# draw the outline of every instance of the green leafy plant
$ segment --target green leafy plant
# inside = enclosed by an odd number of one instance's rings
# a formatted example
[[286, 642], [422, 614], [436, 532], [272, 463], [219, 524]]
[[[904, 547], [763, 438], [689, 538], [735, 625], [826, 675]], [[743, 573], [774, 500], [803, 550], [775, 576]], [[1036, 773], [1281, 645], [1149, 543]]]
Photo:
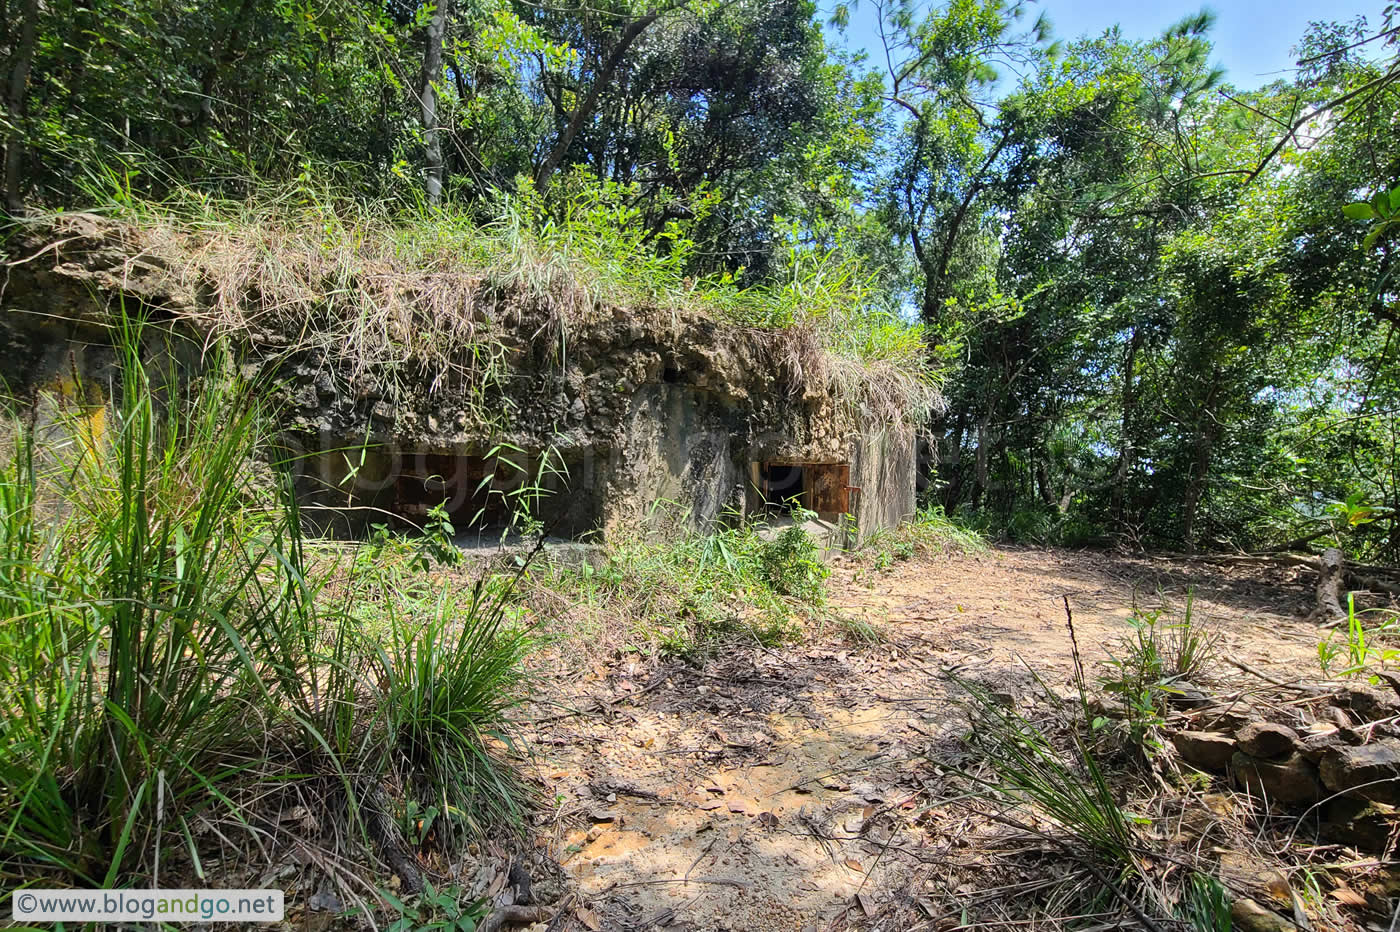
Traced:
[[[1373, 221], [1373, 225], [1368, 231], [1363, 244], [1363, 250], [1372, 250], [1380, 240], [1395, 231], [1400, 231], [1400, 185], [1396, 185], [1386, 190], [1380, 190], [1368, 201], [1350, 203], [1343, 207], [1344, 216], [1354, 220]], [[1384, 290], [1385, 282], [1384, 278], [1378, 285], [1378, 291]]]
[[[1130, 745], [1152, 754], [1163, 749], [1162, 731], [1167, 700], [1177, 689], [1175, 684], [1202, 671], [1212, 659], [1219, 643], [1219, 634], [1194, 615], [1194, 595], [1188, 592], [1183, 615], [1179, 621], [1164, 621], [1164, 611], [1138, 612], [1130, 621], [1134, 633], [1118, 639], [1107, 663], [1112, 672], [1100, 679], [1102, 688], [1123, 703], [1125, 711], [1124, 725]], [[1109, 723], [1100, 718], [1095, 723], [1100, 729]]]
[[461, 887], [454, 885], [439, 887], [426, 881], [422, 892], [414, 897], [402, 898], [392, 892], [381, 889], [378, 894], [398, 916], [388, 924], [388, 932], [416, 932], [421, 929], [436, 932], [475, 932], [488, 910], [489, 902], [470, 899]]
[[1234, 927], [1229, 893], [1219, 879], [1197, 872], [1192, 872], [1190, 884], [1184, 892], [1176, 914], [1186, 923], [1193, 932], [1230, 932]]
[[463, 556], [455, 541], [456, 531], [444, 502], [431, 506], [428, 511], [417, 545], [419, 565], [425, 571], [436, 565], [443, 566], [456, 566], [461, 564]]
[[[1379, 646], [1376, 639], [1400, 626], [1400, 615], [1391, 611], [1377, 609], [1370, 612], [1360, 612], [1356, 610], [1354, 594], [1349, 593], [1347, 599], [1347, 621], [1344, 643], [1338, 644], [1336, 640], [1337, 630], [1332, 630], [1317, 646], [1319, 662], [1324, 674], [1351, 677], [1366, 674], [1375, 666], [1383, 669], [1400, 661], [1400, 649]], [[1335, 671], [1333, 665], [1344, 649], [1346, 653], [1346, 666]], [[1369, 613], [1379, 616], [1382, 620], [1371, 628], [1366, 626], [1366, 617]]]
[[763, 544], [758, 553], [758, 561], [762, 577], [776, 593], [800, 599], [811, 605], [820, 604], [824, 598], [824, 583], [830, 574], [830, 569], [822, 560], [819, 549], [809, 533], [798, 524], [782, 530], [772, 541]]
[[988, 549], [987, 541], [980, 533], [949, 517], [941, 506], [931, 505], [922, 508], [908, 521], [894, 529], [876, 532], [866, 539], [861, 548], [869, 554], [874, 569], [885, 569], [897, 562], [911, 559], [919, 555], [939, 555], [947, 553], [982, 553]]
[[1065, 894], [1101, 908], [1105, 897], [1113, 896], [1150, 928], [1150, 916], [1178, 916], [1199, 932], [1214, 932], [1230, 928], [1228, 899], [1218, 881], [1189, 870], [1183, 873], [1178, 906], [1169, 892], [1145, 872], [1143, 853], [1150, 844], [1149, 819], [1126, 812], [1120, 802], [1121, 792], [1096, 754], [1091, 730], [1085, 730], [1089, 715], [1088, 686], [1071, 624], [1076, 700], [1064, 701], [1041, 682], [1062, 714], [1050, 720], [1066, 723], [1063, 733], [1031, 720], [975, 682], [957, 679], [966, 696], [972, 724], [967, 740], [990, 775], [966, 773], [998, 807], [998, 819], [1042, 837], [1087, 870], [1066, 883]]
[[1070, 739], [1070, 760], [1066, 760], [1045, 733], [1013, 709], [1009, 708], [975, 683], [960, 682], [968, 694], [975, 724], [971, 733], [998, 779], [990, 788], [1045, 811], [1123, 874], [1132, 872], [1134, 842], [1130, 819], [1122, 812], [1104, 770], [1081, 738]]

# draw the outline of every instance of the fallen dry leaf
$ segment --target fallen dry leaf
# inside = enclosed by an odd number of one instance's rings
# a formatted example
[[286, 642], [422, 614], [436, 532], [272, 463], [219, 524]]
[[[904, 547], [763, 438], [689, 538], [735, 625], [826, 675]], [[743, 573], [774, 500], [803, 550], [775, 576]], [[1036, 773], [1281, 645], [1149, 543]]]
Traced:
[[577, 919], [591, 932], [598, 932], [601, 928], [601, 922], [596, 913], [590, 909], [582, 907], [577, 907], [574, 912]]

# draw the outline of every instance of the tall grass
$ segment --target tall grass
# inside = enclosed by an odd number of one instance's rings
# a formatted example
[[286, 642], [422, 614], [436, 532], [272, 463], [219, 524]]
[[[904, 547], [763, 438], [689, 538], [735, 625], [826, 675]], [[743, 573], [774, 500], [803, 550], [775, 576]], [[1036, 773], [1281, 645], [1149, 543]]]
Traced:
[[[13, 876], [48, 870], [88, 885], [153, 871], [170, 843], [198, 865], [197, 827], [205, 818], [248, 827], [261, 816], [232, 802], [241, 786], [328, 779], [343, 808], [329, 817], [354, 819], [356, 789], [396, 774], [436, 794], [449, 780], [459, 808], [473, 792], [504, 793], [501, 781], [488, 781], [478, 752], [508, 703], [522, 644], [499, 629], [500, 588], [497, 603], [439, 604], [412, 620], [393, 618], [388, 651], [325, 598], [325, 585], [345, 567], [308, 558], [294, 504], [272, 471], [252, 468], [269, 445], [256, 392], [232, 379], [202, 378], [186, 392], [157, 389], [142, 362], [140, 329], [130, 324], [117, 337], [123, 376], [109, 419], [59, 404], [37, 427], [9, 416], [10, 447], [0, 468], [0, 846], [0, 872]], [[431, 741], [436, 762], [390, 754], [395, 744], [417, 749]], [[392, 686], [386, 692], [373, 687], [376, 672]]]
[[[401, 772], [425, 792], [426, 802], [442, 816], [443, 835], [464, 827], [476, 831], [520, 822], [523, 788], [497, 759], [493, 749], [509, 741], [502, 727], [507, 711], [520, 700], [519, 665], [530, 643], [525, 630], [512, 622], [513, 578], [479, 580], [467, 595], [465, 605], [451, 587], [444, 587], [426, 598], [389, 606], [390, 636], [382, 657], [388, 744]], [[427, 600], [421, 622], [408, 615]]]
[[67, 413], [49, 436], [64, 441], [37, 450], [34, 432], [18, 430], [18, 450], [0, 475], [0, 529], [6, 561], [3, 589], [5, 633], [0, 673], [7, 718], [0, 758], [0, 791], [12, 814], [0, 839], [0, 851], [74, 868], [87, 880], [110, 880], [134, 852], [150, 846], [152, 828], [165, 812], [184, 831], [219, 771], [240, 766], [232, 752], [269, 723], [264, 696], [282, 691], [306, 665], [313, 638], [313, 592], [304, 573], [293, 530], [278, 513], [247, 507], [256, 494], [246, 486], [246, 455], [259, 427], [256, 405], [232, 383], [206, 382], [188, 407], [175, 403], [159, 411], [133, 337], [125, 341], [124, 378], [115, 423], [99, 437], [80, 414]]

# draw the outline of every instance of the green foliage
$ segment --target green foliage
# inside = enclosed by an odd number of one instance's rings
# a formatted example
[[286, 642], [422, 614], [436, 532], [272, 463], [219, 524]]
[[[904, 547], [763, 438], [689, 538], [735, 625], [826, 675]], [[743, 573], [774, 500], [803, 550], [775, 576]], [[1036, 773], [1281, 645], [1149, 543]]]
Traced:
[[989, 548], [982, 534], [947, 516], [940, 505], [927, 505], [919, 510], [911, 519], [892, 530], [876, 532], [866, 539], [861, 548], [869, 557], [877, 569], [884, 569], [896, 562], [910, 559], [916, 556], [939, 555], [950, 553], [983, 553]]
[[741, 523], [704, 530], [691, 527], [687, 514], [672, 503], [661, 502], [654, 508], [648, 525], [634, 530], [620, 529], [605, 543], [601, 565], [586, 563], [576, 568], [552, 564], [532, 571], [532, 580], [540, 590], [565, 593], [594, 624], [621, 619], [631, 628], [623, 637], [639, 636], [668, 654], [705, 654], [736, 638], [770, 646], [794, 637], [799, 619], [823, 619], [824, 581], [829, 575], [814, 541], [798, 526], [773, 533], [758, 523]]
[[[1202, 672], [1212, 661], [1220, 640], [1219, 633], [1196, 617], [1193, 610], [1194, 597], [1189, 593], [1180, 621], [1163, 621], [1164, 610], [1137, 613], [1130, 621], [1134, 634], [1119, 639], [1107, 662], [1112, 672], [1100, 681], [1105, 692], [1122, 702], [1126, 712], [1124, 723], [1128, 744], [1150, 755], [1163, 750], [1161, 734], [1170, 695], [1179, 691], [1174, 684]], [[1093, 723], [1096, 729], [1108, 725], [1107, 720], [1099, 719]]]
[[481, 919], [485, 918], [490, 902], [470, 900], [466, 891], [455, 885], [438, 887], [426, 881], [422, 893], [405, 899], [388, 890], [380, 889], [377, 894], [398, 914], [388, 925], [389, 932], [413, 932], [417, 930], [430, 930], [434, 932], [475, 932]]
[[[1177, 879], [1178, 891], [1169, 891], [1152, 872], [1143, 852], [1150, 847], [1149, 819], [1127, 813], [1120, 802], [1123, 793], [1095, 752], [1085, 676], [1075, 645], [1073, 682], [1078, 693], [1077, 702], [1055, 702], [1071, 722], [1065, 735], [1024, 716], [976, 683], [960, 680], [959, 685], [967, 694], [973, 724], [967, 739], [990, 769], [993, 778], [973, 778], [998, 806], [1005, 815], [1062, 848], [1076, 860], [1093, 866], [1093, 881], [1075, 880], [1067, 891], [1084, 905], [1102, 905], [1105, 883], [1113, 885], [1112, 894], [1141, 916], [1177, 917], [1197, 932], [1213, 932], [1231, 928], [1230, 900], [1223, 886], [1214, 878], [1187, 869]], [[1169, 651], [1171, 665], [1186, 663], [1201, 655], [1182, 648]]]
[[818, 545], [799, 523], [781, 531], [771, 540], [761, 546], [756, 556], [762, 578], [778, 594], [795, 598], [811, 606], [819, 606], [824, 599], [824, 582], [830, 574], [830, 568], [822, 561]]
[[1193, 932], [1230, 932], [1234, 928], [1229, 892], [1217, 878], [1194, 872], [1178, 909], [1178, 915]]
[[1121, 882], [1138, 874], [1133, 820], [1122, 811], [1108, 776], [1083, 737], [1076, 733], [1070, 735], [1068, 751], [1062, 752], [1049, 734], [974, 683], [961, 682], [969, 696], [974, 725], [970, 737], [995, 774], [995, 781], [984, 783], [987, 790], [1026, 809], [1049, 816], [1068, 836], [1076, 849], [1090, 855], [1109, 869], [1111, 879]]
[[462, 561], [462, 554], [455, 542], [456, 530], [451, 521], [444, 502], [430, 507], [423, 528], [422, 535], [418, 540], [418, 554], [421, 568], [425, 572], [436, 565], [449, 566], [458, 566]]
[[379, 608], [388, 620], [388, 637], [379, 660], [387, 738], [399, 770], [428, 791], [428, 797], [444, 808], [439, 835], [449, 835], [454, 824], [465, 824], [473, 833], [520, 822], [523, 790], [489, 750], [507, 740], [502, 730], [506, 713], [519, 699], [519, 665], [530, 644], [524, 632], [515, 623], [510, 601], [514, 593], [513, 579], [498, 578], [479, 581], [464, 601], [448, 586], [435, 595], [401, 583], [393, 586]]
[[[1356, 611], [1354, 594], [1349, 593], [1347, 599], [1347, 621], [1344, 645], [1336, 642], [1337, 629], [1333, 629], [1317, 646], [1319, 662], [1324, 675], [1350, 677], [1365, 674], [1378, 681], [1370, 672], [1374, 668], [1384, 669], [1400, 660], [1400, 649], [1384, 647], [1377, 643], [1378, 639], [1400, 627], [1400, 613], [1379, 609], [1368, 612]], [[1382, 620], [1372, 628], [1366, 625], [1367, 614], [1377, 616]], [[1340, 669], [1333, 666], [1345, 649], [1347, 662]]]
[[[258, 811], [238, 805], [245, 792], [272, 793], [305, 781], [303, 797], [327, 800], [317, 819], [343, 823], [339, 843], [353, 847], [365, 838], [356, 827], [361, 805], [386, 777], [454, 807], [469, 825], [512, 819], [520, 789], [486, 751], [499, 740], [503, 711], [515, 698], [524, 637], [504, 622], [511, 581], [484, 581], [468, 602], [425, 590], [415, 552], [385, 536], [374, 544], [379, 559], [351, 562], [309, 551], [279, 469], [256, 466], [271, 447], [256, 389], [234, 381], [202, 380], [184, 397], [168, 393], [178, 380], [152, 378], [138, 356], [142, 330], [131, 326], [120, 338], [123, 380], [113, 408], [49, 397], [56, 419], [38, 436], [17, 416], [6, 419], [7, 447], [0, 483], [0, 701], [8, 711], [0, 733], [0, 797], [6, 814], [0, 836], [0, 871], [12, 877], [53, 869], [81, 884], [111, 886], [167, 854], [199, 868], [202, 825], [257, 832]], [[411, 616], [373, 612], [373, 592]], [[339, 607], [347, 585], [357, 618]], [[386, 577], [388, 565], [402, 566], [402, 576]]]
[[315, 750], [317, 703], [300, 674], [316, 651], [318, 581], [307, 575], [294, 511], [280, 508], [250, 482], [245, 458], [263, 438], [259, 409], [241, 385], [206, 384], [183, 406], [162, 409], [136, 353], [134, 332], [124, 342], [122, 397], [109, 427], [100, 407], [68, 409], [55, 433], [68, 444], [39, 443], [17, 418], [9, 420], [17, 445], [0, 476], [3, 636], [0, 642], [0, 701], [8, 711], [0, 751], [0, 797], [8, 814], [0, 841], [0, 857], [9, 869], [26, 862], [60, 867], [86, 883], [109, 884], [162, 844], [162, 827], [188, 835], [203, 812], [224, 807], [216, 782], [238, 778], [247, 748], [260, 744], [265, 727], [289, 729]]

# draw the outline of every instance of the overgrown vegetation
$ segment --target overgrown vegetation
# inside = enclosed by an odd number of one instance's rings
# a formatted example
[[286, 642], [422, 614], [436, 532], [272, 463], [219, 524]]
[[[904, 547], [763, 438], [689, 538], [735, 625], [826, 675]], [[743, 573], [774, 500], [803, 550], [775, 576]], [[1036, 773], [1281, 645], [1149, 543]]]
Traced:
[[[930, 411], [932, 371], [950, 403], [933, 411], [937, 502], [987, 532], [1026, 542], [1255, 550], [1336, 544], [1370, 563], [1397, 557], [1400, 474], [1391, 455], [1397, 418], [1395, 212], [1400, 206], [1395, 13], [1312, 23], [1293, 48], [1294, 69], [1263, 84], [1219, 66], [1211, 13], [1190, 16], [1156, 36], [1056, 36], [1018, 0], [819, 6], [801, 1], [628, 0], [543, 6], [525, 2], [280, 5], [269, 0], [182, 7], [156, 0], [75, 6], [22, 3], [0, 33], [0, 63], [11, 84], [2, 118], [10, 216], [118, 205], [127, 218], [191, 249], [216, 284], [215, 323], [226, 328], [276, 328], [357, 360], [450, 362], [479, 387], [499, 375], [500, 353], [481, 311], [508, 289], [539, 301], [552, 324], [538, 335], [567, 352], [567, 326], [607, 305], [662, 316], [688, 309], [785, 335], [781, 354], [798, 380], [834, 383], [853, 405], [920, 423]], [[841, 34], [856, 19], [871, 46], [866, 57], [843, 50]]]
[[[1120, 911], [1146, 928], [1177, 921], [1195, 932], [1216, 932], [1232, 928], [1230, 897], [1209, 862], [1182, 852], [1167, 853], [1150, 820], [1128, 809], [1153, 791], [1139, 785], [1142, 772], [1111, 769], [1101, 752], [1103, 719], [1093, 716], [1088, 683], [1070, 621], [1069, 635], [1073, 644], [1073, 697], [1064, 700], [1037, 676], [1039, 691], [1048, 699], [1051, 712], [1035, 721], [973, 681], [958, 681], [967, 696], [972, 725], [969, 738], [986, 773], [969, 775], [1000, 810], [992, 819], [1050, 845], [1058, 856], [1077, 864], [1078, 871], [1018, 910], [1017, 916], [1043, 915], [1050, 924], [1074, 917]], [[1158, 612], [1141, 618], [1125, 655], [1111, 662], [1120, 677], [1106, 679], [1104, 689], [1162, 720], [1152, 690], [1170, 690], [1174, 680], [1188, 673], [1199, 673], [1209, 657], [1210, 638], [1192, 618], [1189, 605], [1179, 625], [1160, 625]], [[1180, 869], [1160, 873], [1152, 868], [1153, 857], [1169, 857]], [[1140, 734], [1128, 735], [1138, 750], [1150, 749]], [[1124, 719], [1130, 723], [1141, 719], [1131, 710]]]
[[[244, 837], [325, 847], [348, 856], [385, 841], [385, 787], [422, 809], [435, 806], [439, 839], [461, 829], [499, 829], [517, 819], [520, 790], [497, 757], [504, 712], [517, 697], [524, 637], [508, 616], [511, 579], [486, 578], [462, 602], [433, 590], [406, 555], [398, 571], [309, 549], [278, 471], [248, 468], [272, 446], [256, 390], [235, 380], [204, 380], [189, 397], [172, 397], [141, 365], [137, 327], [121, 335], [123, 382], [112, 411], [46, 398], [38, 423], [7, 414], [8, 453], [0, 479], [0, 705], [6, 710], [0, 728], [0, 868], [9, 879], [110, 886], [132, 876], [202, 878], [210, 847]], [[278, 820], [278, 799], [309, 807], [310, 835]]]
[[1325, 676], [1353, 677], [1365, 674], [1373, 681], [1378, 680], [1373, 671], [1384, 670], [1400, 661], [1400, 648], [1387, 646], [1400, 620], [1400, 616], [1393, 610], [1379, 609], [1357, 611], [1354, 594], [1349, 594], [1347, 601], [1347, 618], [1344, 632], [1338, 627], [1331, 630], [1317, 645], [1319, 665]]
[[[705, 315], [737, 327], [770, 334], [778, 362], [803, 384], [831, 387], [845, 400], [887, 420], [921, 421], [940, 400], [922, 328], [883, 308], [871, 274], [857, 260], [832, 251], [791, 245], [782, 277], [744, 286], [732, 271], [696, 276], [692, 265], [697, 218], [668, 221], [660, 232], [644, 227], [630, 187], [579, 179], [570, 185], [570, 199], [547, 206], [528, 180], [494, 200], [486, 221], [469, 214], [370, 203], [328, 190], [307, 178], [277, 189], [262, 189], [245, 201], [217, 200], [190, 188], [178, 188], [159, 203], [134, 197], [120, 177], [89, 192], [85, 202], [119, 224], [110, 234], [128, 241], [133, 255], [154, 252], [188, 282], [198, 282], [212, 294], [211, 306], [187, 312], [213, 334], [235, 340], [272, 339], [288, 354], [308, 352], [339, 361], [350, 379], [371, 372], [402, 379], [423, 370], [452, 374], [479, 395], [506, 375], [502, 332], [512, 317], [529, 320], [529, 332], [552, 345], [555, 359], [566, 362], [574, 329], [623, 311], [663, 332], [678, 315]], [[64, 238], [76, 223], [60, 213], [29, 221], [47, 237]]]
[[909, 520], [890, 530], [883, 530], [870, 535], [861, 546], [861, 555], [873, 563], [876, 569], [884, 569], [899, 561], [934, 555], [984, 552], [989, 548], [986, 539], [978, 532], [948, 517], [939, 505], [929, 505], [922, 508]]
[[649, 526], [623, 530], [609, 538], [597, 562], [584, 562], [575, 567], [550, 563], [534, 570], [531, 600], [547, 613], [563, 615], [586, 632], [622, 621], [624, 630], [609, 632], [617, 640], [641, 648], [686, 656], [704, 655], [726, 643], [741, 642], [775, 645], [799, 635], [803, 622], [817, 622], [826, 618], [824, 582], [830, 573], [810, 535], [798, 526], [775, 531], [754, 520], [706, 530], [690, 528], [679, 508], [663, 502], [654, 508]]

